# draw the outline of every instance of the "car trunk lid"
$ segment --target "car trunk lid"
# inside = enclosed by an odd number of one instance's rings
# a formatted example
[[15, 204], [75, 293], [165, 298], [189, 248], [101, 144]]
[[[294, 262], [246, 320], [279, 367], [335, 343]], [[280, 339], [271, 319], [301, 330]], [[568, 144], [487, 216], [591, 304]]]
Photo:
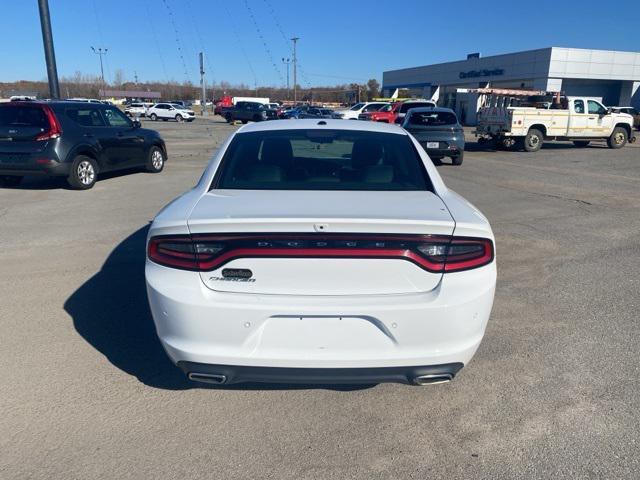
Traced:
[[224, 264], [212, 265], [212, 269], [199, 273], [206, 287], [216, 291], [264, 294], [333, 295], [399, 294], [430, 291], [438, 285], [442, 274], [426, 270], [408, 256], [391, 256], [389, 252], [409, 252], [408, 244], [417, 239], [426, 242], [431, 238], [441, 238], [453, 234], [454, 222], [441, 199], [429, 191], [380, 192], [324, 191], [217, 190], [207, 193], [199, 201], [190, 215], [188, 225], [195, 242], [215, 244], [215, 239], [236, 235], [234, 253], [229, 255]]

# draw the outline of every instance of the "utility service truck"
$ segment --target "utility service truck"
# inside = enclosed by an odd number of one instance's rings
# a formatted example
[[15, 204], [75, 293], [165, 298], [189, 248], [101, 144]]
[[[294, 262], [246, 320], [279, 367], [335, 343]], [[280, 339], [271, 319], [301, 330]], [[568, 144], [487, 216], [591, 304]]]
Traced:
[[481, 143], [491, 140], [505, 148], [518, 147], [530, 152], [538, 151], [546, 140], [562, 140], [571, 141], [578, 147], [588, 146], [591, 141], [606, 141], [609, 147], [615, 149], [623, 147], [626, 143], [635, 141], [633, 130], [633, 116], [623, 113], [615, 113], [596, 99], [579, 97], [558, 97], [551, 102], [537, 102], [532, 106], [519, 106], [494, 104], [479, 108], [476, 133]]

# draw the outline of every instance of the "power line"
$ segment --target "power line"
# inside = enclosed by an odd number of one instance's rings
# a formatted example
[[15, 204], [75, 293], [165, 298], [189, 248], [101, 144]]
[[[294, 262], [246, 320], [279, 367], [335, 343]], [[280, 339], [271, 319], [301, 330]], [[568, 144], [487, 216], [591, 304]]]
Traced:
[[[97, 27], [99, 39], [101, 44], [104, 45], [104, 39], [101, 26], [100, 18], [98, 13], [96, 4], [95, 0], [92, 0], [93, 9]], [[108, 58], [105, 56], [104, 60], [105, 60], [107, 74], [107, 78], [111, 81], [110, 67]], [[102, 71], [102, 79], [103, 85], [105, 82], [105, 77]], [[101, 58], [101, 71], [102, 69], [102, 56]]]
[[263, 0], [268, 10], [274, 21], [274, 23], [279, 31], [285, 44], [287, 49], [289, 49], [289, 37], [285, 34], [283, 29], [278, 19], [272, 6], [268, 1], [269, 0]]
[[249, 15], [253, 22], [257, 33], [263, 45], [269, 59], [272, 65], [280, 80], [281, 84], [285, 84], [283, 76], [275, 61], [273, 56], [268, 46], [256, 19], [250, 6], [249, 5], [248, 0], [244, 0], [244, 3]]
[[174, 18], [173, 13], [169, 5], [166, 0], [162, 0], [162, 1], [166, 8], [168, 12], [172, 26], [174, 30], [177, 49], [180, 58], [184, 69], [185, 79], [189, 82], [189, 71], [184, 56], [177, 27]]
[[229, 23], [231, 27], [241, 52], [243, 55], [254, 80], [254, 86], [257, 90], [257, 77], [251, 62], [243, 45], [239, 34], [235, 26], [235, 21], [225, 3], [223, 1], [222, 5], [230, 21]]
[[148, 5], [147, 0], [144, 0], [144, 4], [147, 12], [147, 17], [149, 21], [151, 27], [152, 35], [158, 54], [160, 59], [162, 68], [164, 75], [165, 81], [169, 81], [169, 77], [163, 55], [159, 43], [157, 34], [151, 13]]
[[205, 62], [209, 71], [209, 77], [213, 84], [214, 83], [213, 79], [213, 69], [210, 63], [209, 59], [209, 55], [204, 46], [204, 42], [198, 26], [198, 22], [194, 19], [198, 18], [195, 14], [190, 0], [187, 0], [186, 3], [191, 15], [194, 20], [193, 22], [197, 37], [200, 44], [200, 48], [203, 53], [204, 51]]

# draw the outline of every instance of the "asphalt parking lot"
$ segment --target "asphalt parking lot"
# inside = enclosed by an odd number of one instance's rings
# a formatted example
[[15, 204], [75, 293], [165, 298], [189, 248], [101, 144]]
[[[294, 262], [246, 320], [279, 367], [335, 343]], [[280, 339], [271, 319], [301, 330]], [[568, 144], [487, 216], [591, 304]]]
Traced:
[[636, 478], [640, 469], [640, 372], [638, 366], [640, 291], [640, 143], [615, 151], [597, 145], [579, 150], [570, 144], [547, 144], [538, 154], [480, 150], [471, 136], [463, 166], [439, 166], [447, 185], [469, 199], [489, 217], [496, 236], [499, 277], [493, 312], [483, 343], [473, 360], [451, 384], [423, 387], [384, 384], [365, 388], [288, 388], [284, 386], [211, 388], [188, 382], [166, 357], [157, 340], [147, 305], [143, 270], [146, 227], [160, 208], [196, 182], [211, 154], [234, 128], [216, 119], [198, 119], [192, 124], [144, 122], [164, 135], [170, 157], [163, 174], [136, 173], [102, 178], [90, 192], [72, 191], [46, 179], [27, 179], [19, 189], [0, 189], [0, 350], [0, 479], [44, 478], [272, 478], [276, 479], [415, 478]]

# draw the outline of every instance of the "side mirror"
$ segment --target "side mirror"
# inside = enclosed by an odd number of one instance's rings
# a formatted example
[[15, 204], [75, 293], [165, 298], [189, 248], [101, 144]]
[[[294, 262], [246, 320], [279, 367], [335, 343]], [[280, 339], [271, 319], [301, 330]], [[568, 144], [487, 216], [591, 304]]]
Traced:
[[133, 120], [132, 125], [133, 123], [133, 128], [141, 128], [141, 123], [139, 119], [140, 118], [137, 118]]

